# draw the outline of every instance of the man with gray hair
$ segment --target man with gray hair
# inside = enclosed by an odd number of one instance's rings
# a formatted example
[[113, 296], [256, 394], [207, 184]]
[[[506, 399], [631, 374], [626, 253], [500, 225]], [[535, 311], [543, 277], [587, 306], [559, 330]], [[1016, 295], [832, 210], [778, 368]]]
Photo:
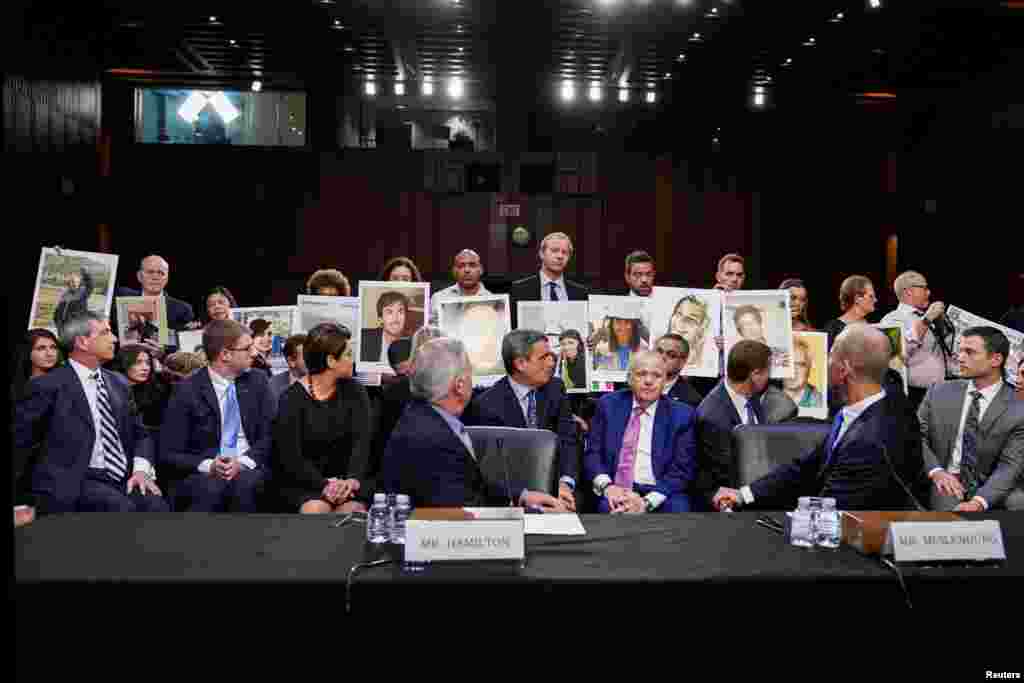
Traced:
[[484, 480], [469, 435], [460, 419], [472, 397], [472, 369], [463, 343], [450, 337], [430, 340], [417, 350], [410, 384], [412, 398], [387, 444], [382, 465], [381, 490], [410, 495], [414, 507], [457, 507], [507, 503], [510, 497], [518, 499], [520, 505], [564, 513], [566, 507], [557, 499], [545, 493], [529, 491], [513, 482], [490, 486]]
[[[160, 256], [153, 254], [142, 259], [137, 277], [142, 290], [137, 290], [125, 287], [118, 288], [115, 296], [150, 296], [154, 297], [163, 296], [166, 301], [167, 319], [169, 328], [173, 331], [180, 331], [193, 326], [195, 317], [191, 305], [167, 294], [165, 290], [169, 279], [169, 263]], [[177, 347], [176, 335], [172, 335], [172, 342], [170, 346]]]
[[665, 362], [656, 351], [639, 351], [632, 356], [628, 370], [629, 388], [605, 395], [598, 402], [591, 424], [584, 462], [585, 478], [599, 498], [598, 507], [600, 512], [623, 513], [686, 512], [691, 509], [688, 490], [696, 472], [695, 410], [687, 404], [671, 400], [662, 394], [667, 374]]
[[888, 393], [882, 387], [890, 356], [889, 340], [882, 332], [863, 323], [850, 324], [836, 339], [829, 356], [829, 379], [832, 390], [844, 406], [836, 416], [831, 432], [823, 444], [789, 464], [779, 466], [763, 477], [739, 489], [720, 487], [711, 502], [718, 511], [740, 505], [771, 509], [793, 509], [799, 496], [833, 497], [839, 510], [895, 510], [921, 507], [909, 488], [917, 482], [922, 464], [917, 427], [908, 420], [905, 400], [901, 393]]
[[[62, 330], [61, 341], [69, 355], [69, 363], [31, 382], [29, 396], [17, 405], [14, 418], [13, 482], [19, 482], [25, 469], [30, 467], [31, 493], [41, 514], [65, 512], [160, 512], [170, 509], [155, 482], [153, 444], [132, 404], [129, 385], [123, 376], [103, 369], [100, 365], [113, 359], [115, 339], [107, 319], [87, 311], [70, 318]], [[33, 450], [41, 445], [38, 461], [30, 465]]]
[[562, 380], [553, 377], [556, 361], [546, 334], [538, 330], [520, 329], [506, 334], [502, 344], [502, 357], [507, 375], [474, 399], [465, 417], [466, 424], [541, 429], [547, 429], [558, 434], [559, 499], [570, 510], [577, 509], [574, 495], [579, 466], [578, 442], [576, 436], [576, 426]]
[[430, 313], [429, 322], [432, 326], [439, 324], [440, 308], [441, 302], [468, 296], [477, 296], [491, 294], [480, 281], [484, 271], [479, 254], [471, 249], [464, 249], [454, 256], [452, 267], [452, 276], [457, 282], [453, 285], [438, 291], [431, 297], [429, 309]]
[[902, 329], [904, 360], [907, 366], [909, 391], [908, 395], [912, 409], [916, 410], [930, 387], [954, 374], [956, 360], [949, 351], [952, 340], [952, 331], [944, 322], [945, 305], [940, 301], [931, 302], [928, 282], [920, 272], [909, 270], [899, 275], [894, 281], [894, 291], [900, 302], [898, 307], [884, 316], [881, 321], [882, 325], [899, 325]]

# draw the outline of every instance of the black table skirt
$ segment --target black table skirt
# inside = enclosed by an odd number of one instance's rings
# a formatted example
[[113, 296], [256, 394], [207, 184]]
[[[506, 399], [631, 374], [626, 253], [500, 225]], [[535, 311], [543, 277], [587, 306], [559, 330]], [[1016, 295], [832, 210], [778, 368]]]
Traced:
[[[818, 610], [838, 604], [849, 614], [904, 607], [906, 599], [893, 571], [847, 547], [834, 551], [806, 551], [785, 545], [781, 536], [755, 524], [756, 513], [629, 516], [582, 516], [586, 537], [528, 537], [526, 566], [433, 566], [420, 573], [403, 572], [399, 562], [358, 571], [351, 585], [352, 615], [370, 615], [384, 608], [422, 606], [440, 614], [479, 610], [500, 613], [562, 604], [577, 614], [640, 607], [680, 614], [717, 605], [750, 611], [806, 607]], [[21, 613], [42, 596], [88, 605], [134, 603], [142, 595], [157, 595], [160, 604], [180, 609], [205, 608], [211, 598], [232, 618], [254, 617], [272, 608], [283, 618], [303, 618], [327, 596], [345, 613], [346, 581], [353, 565], [382, 555], [365, 543], [362, 525], [332, 528], [333, 517], [289, 515], [215, 515], [173, 513], [161, 515], [82, 514], [47, 517], [14, 532], [14, 596]], [[1019, 608], [1024, 600], [1024, 517], [1006, 512], [986, 516], [1001, 520], [1009, 559], [1000, 567], [905, 568], [905, 582], [915, 607], [976, 604], [978, 595], [1000, 595], [1001, 608]]]

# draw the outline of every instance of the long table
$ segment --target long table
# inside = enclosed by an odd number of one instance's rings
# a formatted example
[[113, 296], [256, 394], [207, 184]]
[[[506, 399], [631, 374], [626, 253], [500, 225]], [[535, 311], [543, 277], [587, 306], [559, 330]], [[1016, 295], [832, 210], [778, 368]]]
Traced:
[[416, 573], [405, 572], [398, 561], [360, 569], [349, 576], [355, 565], [387, 555], [365, 543], [363, 526], [354, 524], [335, 529], [333, 516], [162, 514], [76, 514], [43, 518], [14, 532], [14, 597], [21, 612], [43, 599], [89, 609], [138, 604], [153, 595], [173, 610], [207, 609], [210, 600], [239, 620], [265, 613], [272, 602], [278, 619], [303, 618], [327, 597], [339, 616], [344, 615], [348, 588], [352, 616], [370, 615], [393, 605], [475, 609], [489, 612], [559, 605], [599, 615], [616, 606], [647, 606], [659, 612], [713, 606], [751, 610], [842, 605], [845, 611], [868, 613], [905, 606], [908, 597], [917, 606], [976, 604], [980, 595], [999, 595], [1002, 608], [1024, 606], [1024, 516], [1005, 512], [967, 516], [1001, 521], [1009, 560], [999, 566], [902, 569], [906, 593], [892, 570], [846, 546], [836, 551], [809, 551], [786, 546], [782, 537], [756, 524], [756, 512], [731, 514], [700, 514], [581, 517], [588, 534], [577, 537], [528, 536], [525, 566], [435, 566]]

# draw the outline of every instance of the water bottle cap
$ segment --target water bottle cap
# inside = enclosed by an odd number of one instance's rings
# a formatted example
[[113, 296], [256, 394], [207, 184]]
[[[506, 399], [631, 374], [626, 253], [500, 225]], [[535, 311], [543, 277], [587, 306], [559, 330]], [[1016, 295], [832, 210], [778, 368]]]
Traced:
[[387, 503], [387, 498], [385, 493], [375, 493], [374, 496], [374, 502]]
[[826, 509], [834, 509], [836, 506], [836, 500], [833, 498], [822, 498], [822, 507]]
[[811, 497], [798, 497], [798, 504], [799, 508], [809, 508], [811, 503]]
[[410, 497], [405, 494], [398, 494], [396, 497], [396, 502], [399, 504], [408, 504], [410, 501]]

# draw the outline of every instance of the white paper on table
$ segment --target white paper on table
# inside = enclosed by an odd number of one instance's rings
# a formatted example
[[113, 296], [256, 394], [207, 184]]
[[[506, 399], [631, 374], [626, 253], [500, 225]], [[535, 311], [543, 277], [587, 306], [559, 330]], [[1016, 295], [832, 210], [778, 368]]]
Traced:
[[585, 535], [586, 532], [577, 514], [569, 513], [552, 513], [548, 514], [525, 514], [525, 534], [530, 535]]

